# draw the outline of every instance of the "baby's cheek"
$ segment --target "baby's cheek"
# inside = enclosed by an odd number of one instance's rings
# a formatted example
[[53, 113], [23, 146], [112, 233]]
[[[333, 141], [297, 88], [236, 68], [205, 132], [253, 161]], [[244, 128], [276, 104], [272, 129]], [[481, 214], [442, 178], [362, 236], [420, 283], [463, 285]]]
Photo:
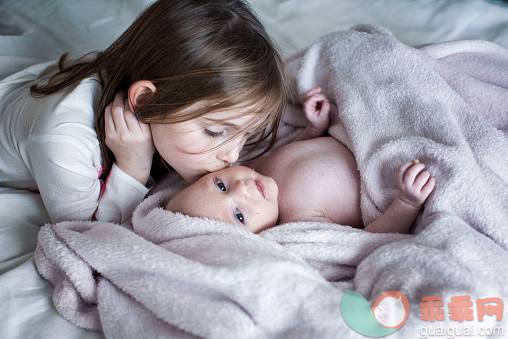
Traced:
[[274, 209], [273, 205], [269, 204], [263, 204], [262, 208], [260, 208], [252, 215], [256, 218], [255, 222], [252, 222], [250, 227], [249, 225], [249, 230], [254, 233], [258, 233], [271, 227], [275, 226], [278, 218], [278, 210]]
[[278, 202], [276, 202], [271, 204], [270, 209], [269, 216], [268, 227], [272, 227], [276, 225], [278, 218], [279, 215]]

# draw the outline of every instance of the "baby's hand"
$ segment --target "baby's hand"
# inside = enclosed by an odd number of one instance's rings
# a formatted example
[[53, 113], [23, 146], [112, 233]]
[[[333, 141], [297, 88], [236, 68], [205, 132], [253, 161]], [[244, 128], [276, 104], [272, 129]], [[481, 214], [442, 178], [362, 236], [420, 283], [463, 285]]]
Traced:
[[400, 200], [417, 208], [421, 207], [435, 186], [435, 178], [426, 170], [421, 172], [425, 166], [423, 163], [419, 163], [418, 159], [402, 164], [398, 169], [398, 190], [399, 192], [398, 197]]
[[118, 92], [115, 97], [114, 102], [109, 104], [105, 109], [105, 127], [106, 145], [115, 155], [117, 167], [132, 177], [144, 184], [148, 179], [152, 163], [152, 158], [155, 150], [149, 125], [139, 121], [131, 110], [129, 106], [128, 100], [123, 92]]
[[321, 88], [317, 87], [308, 91], [305, 95], [303, 102], [303, 107], [307, 118], [312, 127], [320, 131], [327, 131], [329, 124], [329, 117], [330, 105], [328, 100], [325, 95], [321, 94]]

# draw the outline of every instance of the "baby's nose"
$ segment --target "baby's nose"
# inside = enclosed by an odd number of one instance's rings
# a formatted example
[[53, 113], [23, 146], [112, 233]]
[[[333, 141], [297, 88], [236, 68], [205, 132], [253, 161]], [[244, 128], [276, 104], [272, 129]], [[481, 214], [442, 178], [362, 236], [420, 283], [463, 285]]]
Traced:
[[238, 193], [247, 198], [250, 198], [252, 193], [252, 188], [249, 182], [245, 180], [238, 180], [237, 185], [236, 183], [236, 188], [238, 192]]

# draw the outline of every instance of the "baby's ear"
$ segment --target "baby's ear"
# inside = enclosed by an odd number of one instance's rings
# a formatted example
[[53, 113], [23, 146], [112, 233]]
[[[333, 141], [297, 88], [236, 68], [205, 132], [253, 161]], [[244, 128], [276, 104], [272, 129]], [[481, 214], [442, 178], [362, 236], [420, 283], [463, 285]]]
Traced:
[[129, 87], [128, 94], [128, 99], [130, 108], [133, 113], [143, 104], [155, 93], [156, 89], [155, 85], [151, 82], [147, 80], [141, 80], [135, 82]]

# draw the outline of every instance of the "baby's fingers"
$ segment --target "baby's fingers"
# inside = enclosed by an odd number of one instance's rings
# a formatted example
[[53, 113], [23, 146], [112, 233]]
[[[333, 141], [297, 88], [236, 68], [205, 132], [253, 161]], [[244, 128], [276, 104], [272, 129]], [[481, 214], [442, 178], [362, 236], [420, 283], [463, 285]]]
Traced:
[[435, 186], [435, 178], [431, 176], [426, 183], [422, 188], [421, 192], [426, 198], [432, 192]]
[[404, 178], [404, 175], [407, 169], [414, 163], [419, 160], [416, 160], [418, 159], [412, 161], [406, 162], [399, 166], [397, 174], [398, 179], [399, 183], [402, 183]]
[[417, 187], [420, 191], [425, 184], [426, 184], [430, 177], [431, 176], [429, 171], [424, 171], [420, 173], [419, 173], [415, 180], [413, 185]]
[[323, 100], [320, 110], [320, 111], [324, 112], [328, 112], [330, 109], [330, 104], [328, 100], [329, 99], [324, 99], [326, 100]]
[[312, 96], [321, 92], [321, 88], [320, 87], [316, 87], [316, 88], [311, 89], [305, 93], [307, 94], [304, 95], [304, 99], [308, 98]]
[[320, 111], [322, 107], [325, 102], [328, 102], [327, 97], [321, 94], [316, 94], [312, 96], [307, 98], [306, 98], [303, 105], [313, 109], [313, 111]]
[[413, 163], [406, 171], [404, 174], [403, 181], [407, 183], [408, 184], [413, 185], [418, 174], [418, 173], [424, 169], [425, 165], [421, 163]]

